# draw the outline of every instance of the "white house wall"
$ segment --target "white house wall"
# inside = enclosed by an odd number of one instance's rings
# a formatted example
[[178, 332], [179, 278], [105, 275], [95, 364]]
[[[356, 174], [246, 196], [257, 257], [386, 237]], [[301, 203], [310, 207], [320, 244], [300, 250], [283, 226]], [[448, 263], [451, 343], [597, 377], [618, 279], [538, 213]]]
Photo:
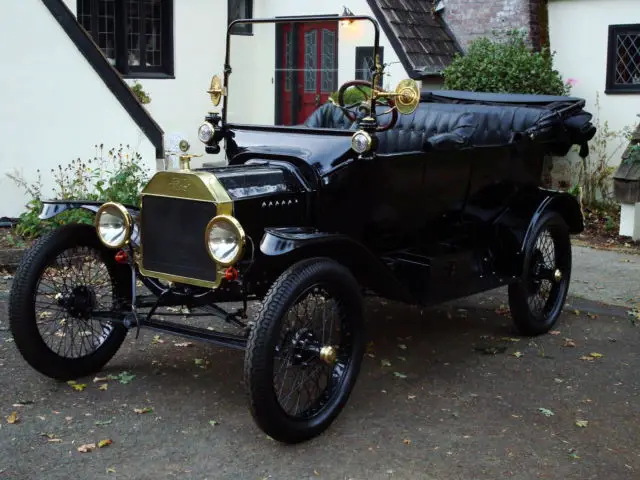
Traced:
[[2, 146], [0, 153], [0, 216], [18, 216], [23, 210], [27, 199], [21, 189], [5, 175], [16, 171], [29, 180], [35, 180], [38, 168], [43, 174], [45, 196], [50, 196], [54, 182], [49, 170], [77, 158], [90, 159], [95, 155], [94, 145], [103, 143], [106, 148], [127, 143], [141, 154], [147, 167], [156, 169], [155, 149], [83, 56], [40, 0], [3, 1], [0, 7], [0, 51], [4, 64], [3, 74], [0, 78], [0, 91]]
[[[587, 99], [587, 109], [595, 115], [596, 111], [595, 105], [597, 93], [600, 98], [600, 112], [602, 121], [608, 121], [610, 129], [619, 130], [638, 121], [636, 115], [640, 113], [640, 94], [605, 94], [607, 62], [608, 34], [608, 26], [620, 24], [640, 24], [640, 0], [549, 0], [549, 24], [551, 49], [556, 51], [555, 66], [565, 79], [575, 79], [576, 83], [572, 90], [572, 95]], [[621, 160], [617, 154], [609, 164], [616, 166]]]

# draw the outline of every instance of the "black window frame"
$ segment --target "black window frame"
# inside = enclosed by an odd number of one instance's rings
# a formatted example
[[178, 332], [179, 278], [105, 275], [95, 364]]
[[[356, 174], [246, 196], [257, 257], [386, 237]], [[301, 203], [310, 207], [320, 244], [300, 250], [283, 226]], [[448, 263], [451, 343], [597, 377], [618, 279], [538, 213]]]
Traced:
[[[253, 19], [253, 0], [227, 0], [227, 9], [228, 25], [233, 21], [239, 18], [232, 18], [231, 15], [232, 10], [235, 10], [232, 4], [235, 2], [244, 2], [248, 15], [245, 16], [244, 19]], [[253, 24], [249, 23], [242, 23], [234, 26], [230, 33], [233, 35], [238, 35], [253, 36]]]
[[[355, 66], [354, 79], [359, 80], [368, 80], [361, 76], [362, 69], [360, 67], [362, 63], [362, 57], [373, 57], [374, 51], [374, 46], [356, 46], [355, 57]], [[384, 64], [384, 47], [380, 46], [378, 48], [379, 58], [380, 64]], [[383, 78], [379, 76], [378, 81], [378, 87], [382, 89], [383, 82]]]
[[640, 37], [640, 24], [629, 24], [609, 25], [607, 59], [607, 69], [605, 93], [610, 94], [627, 94], [640, 93], [640, 84], [619, 84], [615, 83], [616, 71], [617, 66], [616, 64], [618, 53], [618, 35], [628, 33], [637, 33]]
[[[161, 65], [157, 66], [129, 65], [128, 58], [127, 26], [128, 10], [128, 2], [121, 0], [115, 0], [115, 36], [116, 40], [115, 53], [115, 67], [121, 74], [125, 78], [135, 79], [150, 78], [170, 79], [174, 78], [174, 34], [173, 30], [174, 0], [161, 0], [162, 16], [161, 28], [162, 32], [161, 40], [162, 44]], [[89, 0], [91, 7], [91, 28], [87, 31], [99, 47], [98, 36], [98, 0]], [[146, 50], [146, 36], [140, 31], [141, 50]], [[80, 5], [84, 0], [76, 0], [76, 16], [79, 22]], [[139, 0], [139, 12], [143, 12], [143, 0]], [[140, 54], [143, 59], [144, 54]]]

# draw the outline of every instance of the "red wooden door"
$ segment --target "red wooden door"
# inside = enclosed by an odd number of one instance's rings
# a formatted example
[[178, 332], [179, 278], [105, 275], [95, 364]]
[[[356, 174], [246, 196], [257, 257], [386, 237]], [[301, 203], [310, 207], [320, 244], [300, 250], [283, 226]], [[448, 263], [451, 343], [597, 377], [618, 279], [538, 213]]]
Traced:
[[280, 124], [289, 125], [301, 124], [311, 115], [316, 108], [326, 102], [330, 94], [337, 90], [338, 22], [327, 22], [315, 23], [284, 24], [280, 31], [281, 39], [281, 75], [279, 81]]

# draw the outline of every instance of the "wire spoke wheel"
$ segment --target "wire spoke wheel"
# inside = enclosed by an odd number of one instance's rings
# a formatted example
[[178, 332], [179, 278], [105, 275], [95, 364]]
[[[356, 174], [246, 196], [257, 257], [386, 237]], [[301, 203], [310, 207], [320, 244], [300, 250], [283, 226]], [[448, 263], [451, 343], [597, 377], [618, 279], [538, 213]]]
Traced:
[[[315, 285], [306, 291], [286, 314], [280, 332], [280, 336], [274, 359], [274, 386], [280, 406], [291, 417], [311, 417], [324, 407], [332, 396], [343, 378], [349, 364], [352, 347], [348, 325], [342, 325], [347, 319], [347, 313], [339, 302], [329, 292], [325, 286]], [[327, 351], [336, 353], [329, 358], [322, 358], [323, 347]]]
[[102, 246], [97, 237], [94, 226], [79, 224], [70, 224], [59, 228], [42, 237], [24, 256], [16, 272], [9, 299], [9, 320], [11, 331], [18, 349], [27, 362], [39, 372], [56, 379], [68, 380], [97, 372], [112, 358], [124, 340], [127, 330], [122, 324], [115, 321], [118, 311], [131, 295], [131, 278], [129, 268], [116, 263], [114, 257], [115, 252]]
[[103, 261], [98, 250], [87, 246], [76, 246], [60, 253], [43, 271], [36, 288], [34, 299], [34, 312], [39, 332], [46, 345], [57, 355], [66, 358], [78, 358], [89, 355], [97, 350], [109, 336], [113, 328], [113, 324], [103, 318], [96, 319], [92, 315], [94, 311], [112, 311], [115, 305], [115, 286]]
[[525, 252], [522, 278], [519, 282], [509, 286], [509, 299], [512, 315], [517, 328], [525, 335], [537, 335], [547, 332], [556, 322], [562, 310], [568, 292], [571, 270], [571, 247], [567, 224], [558, 213], [551, 212], [544, 215], [537, 223], [526, 246]]
[[349, 270], [334, 261], [326, 259], [310, 259], [295, 264], [281, 275], [266, 295], [249, 338], [245, 361], [245, 376], [252, 415], [261, 429], [276, 440], [288, 443], [297, 443], [319, 435], [332, 423], [346, 403], [355, 383], [364, 353], [364, 337], [360, 288]]

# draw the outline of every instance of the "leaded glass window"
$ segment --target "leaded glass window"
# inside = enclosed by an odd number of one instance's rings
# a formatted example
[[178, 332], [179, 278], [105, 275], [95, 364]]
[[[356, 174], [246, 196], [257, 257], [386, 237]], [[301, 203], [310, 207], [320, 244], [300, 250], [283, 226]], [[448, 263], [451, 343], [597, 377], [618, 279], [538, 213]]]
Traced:
[[317, 32], [315, 29], [304, 34], [305, 53], [304, 56], [304, 88], [305, 92], [316, 92], [317, 84]]
[[640, 24], [635, 25], [620, 25], [610, 26], [609, 31], [609, 45], [608, 60], [607, 83], [607, 93], [625, 92], [630, 93], [640, 93]]

